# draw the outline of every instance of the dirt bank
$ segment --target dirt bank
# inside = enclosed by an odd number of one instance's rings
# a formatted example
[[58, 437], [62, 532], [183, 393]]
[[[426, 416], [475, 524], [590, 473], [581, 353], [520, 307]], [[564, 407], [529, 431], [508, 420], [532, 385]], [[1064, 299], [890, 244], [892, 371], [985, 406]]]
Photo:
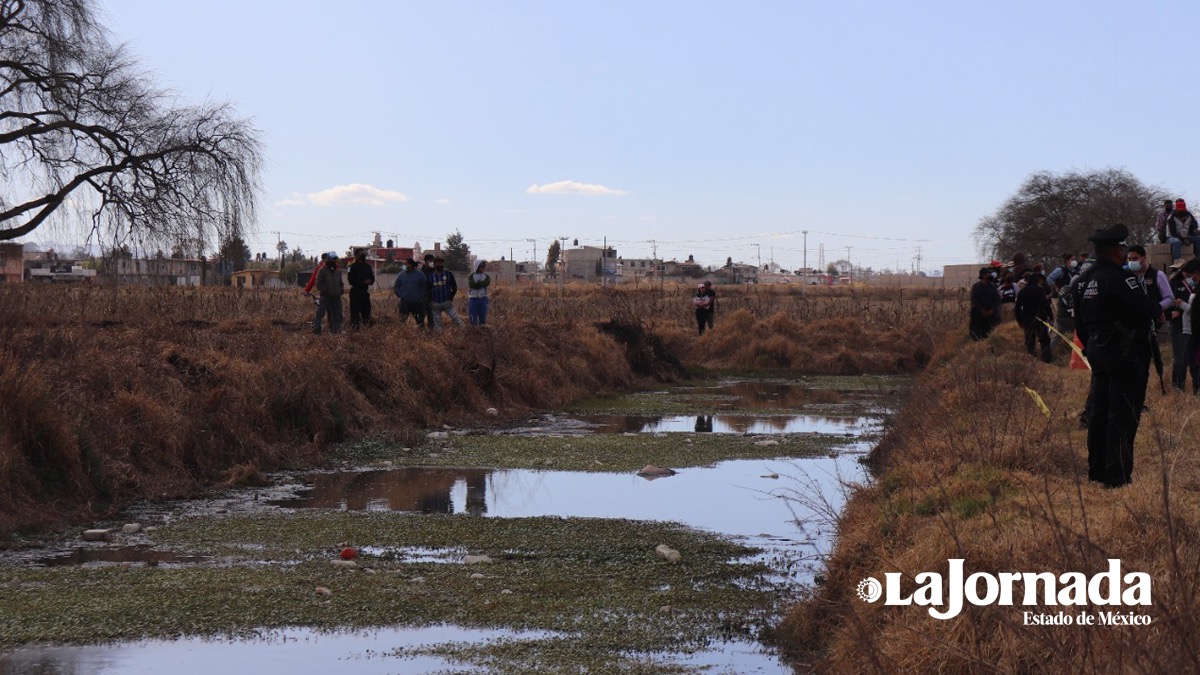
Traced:
[[[855, 492], [841, 518], [839, 543], [827, 566], [826, 582], [792, 611], [781, 631], [807, 668], [830, 672], [1067, 672], [1198, 672], [1200, 664], [1195, 638], [1200, 607], [1200, 467], [1193, 440], [1200, 431], [1189, 413], [1196, 399], [1180, 394], [1160, 395], [1152, 373], [1148, 406], [1137, 441], [1134, 484], [1120, 490], [1106, 490], [1086, 480], [1086, 440], [1075, 419], [1086, 397], [1088, 373], [1040, 363], [1022, 353], [1016, 326], [1008, 325], [983, 344], [951, 341], [920, 381], [875, 453], [877, 480]], [[1081, 572], [1089, 577], [1109, 569], [1109, 559], [1120, 559], [1123, 573], [1146, 572], [1153, 579], [1152, 603], [1147, 606], [1023, 606], [1019, 583], [1013, 606], [966, 604], [959, 616], [944, 621], [931, 617], [926, 607], [864, 602], [856, 594], [859, 581], [899, 572], [903, 598], [912, 593], [922, 571], [948, 575], [950, 558], [964, 558], [966, 574], [977, 572]], [[1151, 626], [1050, 626], [1029, 624], [1024, 612], [1053, 614], [1061, 610], [1069, 614], [1134, 611], [1151, 617]]]
[[329, 443], [381, 432], [405, 442], [430, 427], [515, 417], [530, 409], [554, 408], [593, 394], [632, 390], [649, 381], [680, 378], [683, 368], [779, 368], [814, 374], [908, 373], [927, 363], [934, 341], [931, 325], [957, 316], [954, 295], [805, 295], [732, 289], [715, 329], [701, 338], [695, 335], [686, 309], [663, 309], [680, 300], [677, 290], [547, 292], [506, 289], [497, 293], [495, 319], [487, 329], [449, 330], [438, 339], [396, 321], [393, 300], [376, 294], [378, 324], [372, 330], [342, 335], [311, 336], [304, 323], [312, 308], [294, 292], [249, 292], [235, 289], [46, 287], [23, 284], [0, 289], [0, 534], [106, 515], [135, 499], [185, 496], [211, 485], [253, 482], [264, 470], [317, 464]]

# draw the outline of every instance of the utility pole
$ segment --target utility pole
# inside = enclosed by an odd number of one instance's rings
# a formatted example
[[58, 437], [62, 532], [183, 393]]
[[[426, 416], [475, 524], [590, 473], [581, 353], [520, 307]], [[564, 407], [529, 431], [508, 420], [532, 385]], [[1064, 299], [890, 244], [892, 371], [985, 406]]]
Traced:
[[917, 263], [916, 267], [916, 271], [918, 275], [921, 273], [922, 249], [919, 245], [917, 248], [916, 263]]
[[849, 274], [850, 282], [853, 283], [853, 267], [851, 261], [850, 253], [853, 246], [846, 246], [847, 252], [846, 260], [849, 270]]
[[807, 263], [807, 230], [802, 230], [803, 238], [803, 249], [802, 253], [803, 257], [803, 265], [804, 275], [807, 277], [809, 270]]
[[760, 244], [756, 243], [755, 244], [757, 252], [757, 260], [759, 271], [761, 272], [762, 265], [761, 264], [761, 249]]
[[530, 238], [525, 240], [531, 242], [532, 246], [532, 257], [534, 266], [533, 273], [533, 280], [536, 282], [538, 279], [537, 271], [538, 265], [536, 251], [536, 239]]

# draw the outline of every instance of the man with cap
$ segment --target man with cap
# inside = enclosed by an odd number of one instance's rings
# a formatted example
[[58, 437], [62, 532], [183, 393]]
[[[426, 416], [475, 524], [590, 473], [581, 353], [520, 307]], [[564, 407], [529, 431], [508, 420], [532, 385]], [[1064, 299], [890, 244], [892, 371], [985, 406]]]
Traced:
[[318, 270], [315, 285], [319, 298], [316, 314], [313, 325], [313, 333], [319, 335], [322, 328], [322, 319], [328, 314], [330, 325], [330, 331], [337, 334], [342, 330], [343, 316], [341, 298], [344, 292], [344, 285], [342, 273], [338, 263], [338, 253], [331, 251], [325, 255], [325, 264]]
[[1151, 357], [1150, 328], [1161, 314], [1161, 307], [1147, 295], [1135, 274], [1122, 267], [1126, 259], [1123, 242], [1129, 233], [1126, 226], [1119, 224], [1096, 232], [1088, 239], [1095, 245], [1095, 262], [1082, 271], [1073, 286], [1076, 321], [1092, 371], [1090, 398], [1092, 402], [1087, 429], [1089, 480], [1102, 483], [1107, 487], [1119, 487], [1132, 482], [1133, 446], [1144, 401]]
[[1182, 258], [1183, 245], [1185, 241], [1192, 243], [1194, 257], [1200, 257], [1200, 228], [1195, 217], [1188, 210], [1185, 200], [1180, 198], [1175, 201], [1174, 209], [1172, 213], [1166, 220], [1168, 239], [1173, 260], [1178, 260]]

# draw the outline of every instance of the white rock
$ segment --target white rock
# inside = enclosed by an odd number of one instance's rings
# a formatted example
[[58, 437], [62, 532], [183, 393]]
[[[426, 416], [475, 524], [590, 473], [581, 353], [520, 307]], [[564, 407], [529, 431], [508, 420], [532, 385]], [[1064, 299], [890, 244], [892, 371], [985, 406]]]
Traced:
[[491, 563], [492, 559], [486, 555], [468, 555], [464, 557], [463, 563], [469, 565], [481, 563]]
[[753, 445], [760, 447], [766, 447], [777, 446], [780, 442], [776, 440], [762, 440], [757, 442]]
[[363, 572], [367, 574], [373, 575], [377, 573], [375, 569], [371, 568], [363, 568]]
[[111, 538], [111, 529], [90, 529], [84, 531], [81, 536], [86, 541], [109, 541]]
[[490, 416], [498, 416], [499, 412], [496, 408], [490, 407], [486, 409], [485, 413]]
[[427, 438], [432, 439], [445, 439], [449, 437], [448, 433], [444, 431], [434, 431], [427, 434]]
[[510, 595], [514, 592], [511, 590], [506, 588], [500, 591], [500, 594], [505, 595]]
[[484, 577], [486, 576], [481, 573], [474, 573], [470, 575], [471, 580], [472, 579], [481, 579], [486, 578]]
[[423, 583], [427, 580], [423, 577], [419, 576], [411, 579], [410, 578], [410, 582], [415, 583]]
[[656, 555], [671, 563], [677, 563], [681, 560], [681, 556], [680, 552], [664, 544], [660, 544], [655, 549]]
[[130, 523], [123, 525], [122, 532], [127, 535], [136, 534], [142, 531], [142, 526], [138, 523]]
[[358, 567], [357, 562], [352, 560], [333, 559], [329, 561], [332, 566], [336, 567], [353, 569]]

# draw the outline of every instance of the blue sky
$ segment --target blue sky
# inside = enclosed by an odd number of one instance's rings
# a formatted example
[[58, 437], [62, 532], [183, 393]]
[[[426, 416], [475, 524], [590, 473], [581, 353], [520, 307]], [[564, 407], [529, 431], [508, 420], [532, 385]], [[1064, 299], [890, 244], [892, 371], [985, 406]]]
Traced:
[[1033, 172], [1124, 167], [1144, 181], [1187, 197], [1199, 177], [1189, 138], [1197, 121], [1196, 44], [1188, 29], [1200, 21], [1200, 3], [1168, 2], [663, 2], [476, 2], [195, 0], [100, 0], [109, 28], [161, 82], [191, 101], [230, 101], [263, 132], [267, 157], [262, 216], [253, 250], [273, 253], [277, 236], [312, 253], [368, 242], [374, 234], [428, 247], [457, 229], [483, 257], [530, 258], [535, 243], [539, 260], [554, 237], [599, 245], [604, 237], [625, 257], [695, 258], [709, 264], [773, 259], [790, 268], [806, 260], [850, 258], [854, 264], [910, 270], [919, 246], [925, 269], [979, 260], [972, 230]]

